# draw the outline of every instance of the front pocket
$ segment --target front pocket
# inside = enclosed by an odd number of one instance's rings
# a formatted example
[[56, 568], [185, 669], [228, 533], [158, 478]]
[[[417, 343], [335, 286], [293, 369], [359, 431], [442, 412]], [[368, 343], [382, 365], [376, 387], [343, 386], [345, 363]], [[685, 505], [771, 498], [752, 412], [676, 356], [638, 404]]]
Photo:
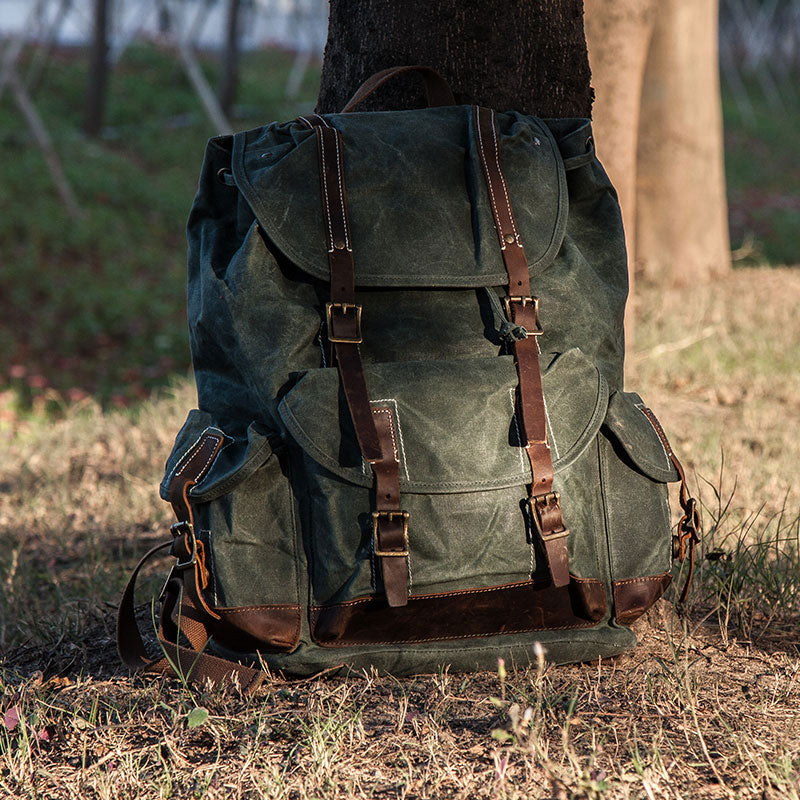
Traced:
[[610, 398], [607, 417], [599, 441], [601, 478], [617, 621], [629, 624], [648, 609], [665, 591], [671, 580], [669, 572], [671, 564], [671, 527], [667, 483], [678, 480], [678, 475], [659, 434], [644, 411], [645, 406], [638, 394], [617, 391]]
[[[539, 546], [527, 522], [525, 502], [531, 477], [515, 414], [515, 397], [518, 377], [512, 356], [364, 365], [374, 412], [391, 416], [400, 472], [401, 508], [409, 513], [408, 534], [409, 609], [390, 613], [403, 615], [429, 597], [534, 582], [538, 587], [547, 582]], [[306, 548], [311, 562], [312, 623], [321, 625], [329, 616], [320, 612], [321, 607], [345, 609], [382, 596], [371, 531], [372, 473], [362, 459], [335, 369], [319, 369], [306, 372], [280, 403], [279, 412], [290, 436], [297, 444], [298, 476], [305, 489], [300, 504]], [[577, 349], [543, 359], [550, 362], [543, 378], [556, 471], [572, 463], [594, 438], [605, 414], [608, 390], [594, 366]], [[582, 610], [572, 622], [586, 625], [589, 618]], [[465, 618], [461, 612], [453, 618], [454, 631]], [[503, 626], [501, 608], [492, 622]], [[553, 620], [542, 617], [542, 627], [551, 627]], [[501, 597], [502, 591], [479, 598]], [[598, 607], [591, 598], [592, 616]]]
[[[225, 442], [209, 471], [188, 493], [194, 516], [196, 536], [203, 542], [209, 575], [205, 599], [224, 620], [215, 632], [216, 638], [237, 649], [293, 649], [299, 637], [301, 621], [297, 538], [294, 520], [294, 505], [287, 455], [284, 446], [275, 447], [257, 422], [234, 433], [225, 433]], [[167, 487], [181, 456], [209, 426], [210, 416], [200, 411], [193, 411], [180, 433], [168, 463], [162, 490]]]

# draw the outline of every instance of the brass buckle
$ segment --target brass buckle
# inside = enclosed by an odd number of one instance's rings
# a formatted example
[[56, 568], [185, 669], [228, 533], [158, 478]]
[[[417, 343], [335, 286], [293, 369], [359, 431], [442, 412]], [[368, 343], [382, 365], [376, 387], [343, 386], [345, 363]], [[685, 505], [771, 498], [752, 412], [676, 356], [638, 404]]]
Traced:
[[[374, 555], [381, 557], [408, 557], [409, 553], [408, 546], [408, 526], [409, 512], [405, 511], [372, 511], [373, 527], [373, 543]], [[391, 550], [380, 550], [378, 542], [379, 520], [385, 517], [389, 522], [398, 517], [402, 517], [403, 521], [403, 537], [405, 545], [405, 549], [401, 551]]]
[[[330, 302], [326, 304], [326, 313], [328, 333], [328, 340], [333, 343], [341, 343], [358, 344], [362, 342], [361, 326], [362, 306], [359, 304]], [[354, 310], [356, 317], [356, 337], [352, 338], [340, 337], [335, 336], [333, 329], [333, 308], [340, 309], [343, 314], [347, 314], [349, 310]]]
[[570, 530], [565, 528], [547, 533], [543, 531], [539, 509], [540, 505], [560, 504], [560, 494], [556, 491], [552, 491], [543, 495], [534, 496], [528, 498], [528, 504], [531, 510], [531, 514], [538, 533], [541, 538], [545, 542], [568, 536]]
[[174, 537], [173, 546], [174, 548], [174, 542], [180, 535], [186, 534], [187, 539], [191, 540], [191, 556], [189, 560], [185, 562], [178, 561], [173, 568], [176, 569], [185, 569], [196, 565], [198, 554], [197, 540], [194, 534], [192, 524], [187, 521], [180, 521], [170, 526], [170, 531]]
[[503, 300], [507, 316], [510, 321], [514, 321], [511, 310], [512, 303], [516, 303], [524, 307], [530, 303], [533, 307], [535, 326], [533, 330], [528, 330], [528, 335], [538, 336], [542, 334], [543, 330], [539, 322], [538, 313], [539, 315], [539, 298], [528, 296], [505, 296]]
[[688, 541], [688, 550], [691, 552], [696, 544], [700, 541], [700, 518], [695, 499], [691, 496], [683, 507], [684, 513], [678, 525], [678, 534], [673, 541], [673, 558], [681, 562], [685, 559]]

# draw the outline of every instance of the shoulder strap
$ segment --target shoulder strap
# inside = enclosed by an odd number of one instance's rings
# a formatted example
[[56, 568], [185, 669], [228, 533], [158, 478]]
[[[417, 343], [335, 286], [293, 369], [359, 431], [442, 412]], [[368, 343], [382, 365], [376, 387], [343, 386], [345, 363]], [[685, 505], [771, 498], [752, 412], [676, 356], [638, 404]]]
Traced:
[[473, 110], [474, 135], [488, 190], [493, 217], [508, 278], [508, 294], [504, 299], [506, 310], [514, 324], [524, 328], [529, 335], [513, 344], [519, 380], [518, 393], [523, 440], [531, 465], [533, 481], [529, 488], [529, 505], [532, 520], [544, 545], [553, 584], [557, 587], [569, 584], [569, 568], [566, 541], [569, 532], [564, 523], [558, 493], [552, 491], [554, 475], [550, 449], [547, 439], [546, 413], [540, 371], [538, 336], [542, 331], [538, 318], [539, 299], [532, 295], [528, 263], [514, 217], [507, 185], [501, 168], [500, 147], [494, 111], [474, 105]]
[[362, 341], [362, 306], [356, 302], [353, 249], [347, 214], [342, 139], [340, 132], [319, 114], [298, 118], [315, 131], [317, 139], [323, 212], [327, 235], [330, 272], [330, 301], [326, 307], [328, 339], [333, 345], [342, 386], [363, 458], [370, 464], [375, 480], [375, 508], [372, 513], [374, 553], [380, 565], [387, 600], [390, 606], [405, 606], [408, 601], [408, 513], [400, 508], [399, 459], [393, 444], [393, 419], [371, 407], [359, 346]]

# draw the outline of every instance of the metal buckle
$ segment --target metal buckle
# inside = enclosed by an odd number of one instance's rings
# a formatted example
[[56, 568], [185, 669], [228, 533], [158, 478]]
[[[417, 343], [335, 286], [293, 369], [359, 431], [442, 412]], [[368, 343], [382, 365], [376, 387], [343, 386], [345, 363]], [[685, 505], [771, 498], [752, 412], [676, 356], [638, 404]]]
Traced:
[[[333, 343], [341, 343], [358, 344], [362, 342], [361, 325], [362, 307], [360, 304], [344, 303], [336, 303], [330, 302], [326, 304], [326, 313], [328, 333], [328, 340]], [[333, 308], [340, 309], [343, 314], [347, 314], [350, 309], [355, 310], [356, 320], [356, 338], [337, 337], [334, 333], [333, 328]]]
[[187, 521], [180, 521], [170, 526], [170, 531], [176, 540], [181, 534], [185, 534], [187, 539], [191, 540], [191, 556], [189, 560], [185, 562], [178, 561], [173, 568], [176, 569], [185, 569], [196, 565], [198, 553], [197, 540], [194, 534], [192, 524]]
[[699, 532], [700, 530], [700, 518], [695, 499], [690, 497], [686, 504], [683, 506], [684, 514], [678, 525], [678, 535], [674, 537], [673, 546], [673, 558], [681, 562], [685, 560], [687, 545], [687, 541], [690, 554], [694, 547], [700, 540]]
[[533, 330], [528, 329], [528, 335], [538, 336], [542, 334], [543, 330], [539, 322], [538, 314], [539, 312], [539, 298], [527, 296], [505, 296], [503, 300], [508, 319], [517, 322], [513, 318], [511, 310], [512, 303], [517, 303], [524, 307], [530, 303], [533, 307], [534, 318], [535, 326]]
[[564, 527], [561, 530], [545, 533], [542, 528], [539, 506], [541, 505], [560, 504], [560, 496], [559, 492], [553, 491], [546, 494], [530, 497], [528, 499], [528, 504], [531, 510], [531, 514], [538, 533], [541, 538], [545, 542], [568, 536], [570, 530]]
[[[408, 546], [408, 526], [409, 512], [405, 511], [372, 511], [373, 527], [373, 541], [374, 555], [381, 557], [408, 557], [409, 553]], [[389, 522], [398, 517], [402, 517], [403, 521], [403, 537], [405, 545], [405, 549], [401, 551], [391, 550], [393, 551], [380, 550], [378, 542], [379, 520], [385, 517]]]

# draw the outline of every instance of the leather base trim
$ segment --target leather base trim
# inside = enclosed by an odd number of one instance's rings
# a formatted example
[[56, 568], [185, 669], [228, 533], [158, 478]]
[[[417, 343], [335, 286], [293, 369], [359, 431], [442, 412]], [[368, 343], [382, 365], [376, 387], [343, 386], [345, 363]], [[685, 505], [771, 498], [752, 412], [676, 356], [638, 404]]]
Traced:
[[570, 583], [563, 587], [529, 581], [499, 586], [409, 597], [407, 606], [389, 607], [382, 598], [362, 598], [333, 605], [311, 607], [311, 635], [317, 644], [327, 647], [344, 647], [356, 645], [414, 643], [483, 637], [532, 631], [592, 627], [605, 616], [607, 608], [605, 587], [600, 580], [571, 578]]
[[291, 651], [299, 644], [302, 617], [301, 606], [287, 604], [241, 607], [215, 608], [221, 619], [217, 621], [211, 620], [203, 620], [213, 638], [221, 644], [236, 650], [245, 651], [260, 650], [266, 652]]
[[668, 572], [659, 575], [615, 581], [612, 583], [616, 618], [619, 623], [626, 626], [631, 624], [649, 610], [664, 593], [672, 581], [672, 577]]

